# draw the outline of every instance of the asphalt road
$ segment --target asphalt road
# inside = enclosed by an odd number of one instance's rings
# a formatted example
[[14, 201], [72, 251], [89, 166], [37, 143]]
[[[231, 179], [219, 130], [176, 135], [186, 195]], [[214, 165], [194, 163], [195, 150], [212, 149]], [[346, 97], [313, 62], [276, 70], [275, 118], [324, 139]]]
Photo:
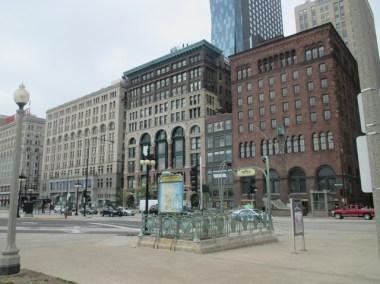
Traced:
[[[128, 217], [97, 217], [89, 219], [69, 219], [52, 219], [30, 218], [17, 219], [16, 231], [20, 233], [42, 233], [81, 234], [112, 234], [137, 235], [142, 223], [135, 218], [131, 219]], [[0, 232], [7, 232], [7, 218], [0, 218]]]

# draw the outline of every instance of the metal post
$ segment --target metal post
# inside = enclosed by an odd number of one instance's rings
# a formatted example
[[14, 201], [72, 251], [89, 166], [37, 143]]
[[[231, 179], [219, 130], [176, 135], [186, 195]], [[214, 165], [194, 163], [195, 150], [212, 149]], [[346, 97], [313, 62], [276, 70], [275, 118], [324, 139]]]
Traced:
[[268, 156], [264, 156], [265, 160], [266, 170], [266, 180], [267, 198], [267, 212], [269, 216], [270, 219], [271, 217], [271, 190], [270, 181], [269, 158]]
[[75, 216], [78, 216], [78, 199], [79, 195], [78, 191], [80, 186], [79, 182], [79, 180], [75, 186], [76, 188], [76, 211]]
[[199, 159], [200, 175], [200, 210], [204, 211], [203, 210], [203, 187], [202, 182], [203, 184], [202, 177], [202, 159], [200, 155]]
[[[148, 204], [149, 198], [149, 173], [150, 167], [149, 160], [147, 160], [145, 161], [146, 171], [146, 181], [145, 196], [146, 194], [145, 201], [145, 212], [144, 229], [144, 234], [147, 234], [147, 219], [149, 208]], [[146, 158], [148, 158], [147, 156]]]
[[7, 241], [7, 245], [5, 249], [2, 253], [0, 260], [0, 275], [6, 275], [18, 273], [20, 270], [20, 259], [19, 250], [16, 245], [16, 232], [17, 202], [18, 198], [17, 193], [19, 178], [20, 165], [21, 155], [22, 133], [22, 123], [24, 114], [23, 105], [19, 104], [19, 110], [17, 110], [16, 119], [16, 126], [14, 152], [14, 156], [12, 172], [12, 177], [10, 191], [10, 202], [8, 220]]
[[86, 216], [86, 211], [87, 195], [88, 179], [89, 161], [89, 155], [90, 143], [88, 143], [87, 153], [86, 164], [86, 169], [85, 184], [85, 188], [83, 194], [84, 200], [84, 204], [83, 208], [84, 210], [83, 215]]
[[20, 175], [19, 180], [19, 187], [18, 198], [17, 213], [17, 218], [20, 218], [19, 209], [20, 211], [21, 200], [22, 184], [22, 182], [24, 178], [24, 176]]

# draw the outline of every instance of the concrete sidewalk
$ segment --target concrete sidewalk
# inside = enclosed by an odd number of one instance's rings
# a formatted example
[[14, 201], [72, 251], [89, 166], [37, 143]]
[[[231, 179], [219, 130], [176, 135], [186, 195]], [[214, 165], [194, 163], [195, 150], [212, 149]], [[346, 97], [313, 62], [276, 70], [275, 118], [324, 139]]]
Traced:
[[344, 231], [334, 231], [327, 233], [320, 231], [306, 232], [306, 241], [307, 251], [296, 254], [292, 253], [292, 238], [289, 232], [285, 230], [277, 230], [279, 242], [265, 245], [250, 247], [204, 255], [136, 247], [136, 237], [100, 235], [18, 234], [17, 241], [21, 254], [22, 268], [30, 269], [85, 284], [124, 283], [186, 284], [191, 283], [274, 283], [278, 284], [311, 283], [350, 283], [354, 284], [380, 283], [380, 264], [376, 248], [376, 226], [369, 224], [364, 231], [356, 231], [349, 234]]

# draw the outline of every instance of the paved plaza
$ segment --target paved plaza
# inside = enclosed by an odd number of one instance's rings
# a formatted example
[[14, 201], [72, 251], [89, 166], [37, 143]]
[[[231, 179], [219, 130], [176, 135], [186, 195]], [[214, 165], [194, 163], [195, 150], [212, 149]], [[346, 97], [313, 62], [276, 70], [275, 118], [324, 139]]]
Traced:
[[[289, 218], [278, 216], [275, 220], [276, 233], [279, 238], [279, 242], [204, 255], [136, 247], [136, 238], [122, 234], [49, 234], [21, 233], [17, 234], [17, 244], [20, 249], [22, 267], [80, 283], [174, 283], [270, 283], [380, 283], [380, 265], [377, 250], [375, 222], [350, 219], [338, 220], [322, 218], [315, 219], [305, 218], [307, 252], [294, 253]], [[1, 234], [1, 244], [5, 244], [5, 234]], [[301, 249], [301, 238], [297, 242]]]

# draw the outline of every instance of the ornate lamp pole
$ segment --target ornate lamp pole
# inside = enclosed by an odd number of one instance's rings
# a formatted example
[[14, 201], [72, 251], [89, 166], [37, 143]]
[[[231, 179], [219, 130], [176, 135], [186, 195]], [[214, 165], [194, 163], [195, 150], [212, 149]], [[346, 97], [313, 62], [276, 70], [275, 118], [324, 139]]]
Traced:
[[140, 165], [143, 166], [145, 165], [146, 167], [146, 176], [145, 201], [145, 213], [144, 230], [144, 234], [148, 233], [147, 232], [147, 218], [149, 207], [148, 209], [149, 191], [149, 173], [152, 166], [154, 169], [156, 161], [154, 159], [153, 155], [151, 155], [147, 153], [148, 154], [144, 154], [144, 159], [142, 160], [140, 160]]
[[8, 275], [18, 273], [20, 270], [20, 259], [19, 250], [16, 245], [16, 228], [17, 206], [18, 197], [17, 194], [19, 178], [21, 153], [22, 131], [22, 124], [24, 113], [23, 107], [28, 103], [30, 96], [22, 83], [14, 94], [14, 99], [19, 108], [16, 115], [16, 126], [13, 164], [11, 185], [10, 190], [10, 203], [8, 219], [7, 241], [7, 245], [4, 251], [2, 252], [0, 260], [0, 275]]
[[78, 191], [81, 186], [81, 183], [80, 185], [79, 181], [75, 184], [76, 192], [76, 211], [75, 216], [78, 216], [78, 193], [79, 195]]
[[22, 182], [26, 180], [26, 177], [25, 176], [21, 174], [19, 177], [19, 188], [18, 199], [17, 214], [17, 218], [20, 218], [19, 209], [20, 211], [21, 200], [22, 184]]

